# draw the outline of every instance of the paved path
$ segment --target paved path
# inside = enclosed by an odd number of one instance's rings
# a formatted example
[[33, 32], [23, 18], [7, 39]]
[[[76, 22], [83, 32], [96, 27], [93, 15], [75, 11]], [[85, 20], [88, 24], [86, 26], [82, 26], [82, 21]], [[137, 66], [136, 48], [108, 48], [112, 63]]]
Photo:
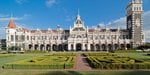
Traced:
[[91, 70], [92, 70], [92, 69], [86, 61], [84, 56], [80, 55], [82, 54], [77, 54], [76, 59], [76, 61], [73, 69], [76, 70], [80, 71], [84, 71], [89, 70], [87, 71]]

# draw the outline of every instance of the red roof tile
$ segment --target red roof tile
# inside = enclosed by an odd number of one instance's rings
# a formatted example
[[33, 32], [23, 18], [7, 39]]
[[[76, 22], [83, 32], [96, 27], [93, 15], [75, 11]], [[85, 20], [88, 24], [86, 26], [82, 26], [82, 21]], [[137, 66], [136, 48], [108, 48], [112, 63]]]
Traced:
[[11, 19], [8, 25], [8, 28], [16, 28], [16, 27], [15, 23], [13, 19]]

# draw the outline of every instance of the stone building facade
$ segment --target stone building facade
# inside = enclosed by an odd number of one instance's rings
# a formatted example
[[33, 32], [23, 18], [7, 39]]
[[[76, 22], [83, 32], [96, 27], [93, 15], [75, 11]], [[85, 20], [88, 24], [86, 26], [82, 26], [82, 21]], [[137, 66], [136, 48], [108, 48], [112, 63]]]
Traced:
[[41, 29], [33, 30], [27, 29], [19, 27], [16, 26], [13, 19], [11, 19], [6, 30], [6, 35], [7, 45], [8, 49], [10, 47], [17, 46], [24, 50], [38, 50], [45, 51], [43, 50], [52, 51], [103, 51], [114, 50], [123, 49], [127, 50], [128, 49], [137, 47], [144, 44], [144, 34], [142, 29], [143, 25], [142, 16], [143, 9], [142, 8], [142, 0], [133, 0], [127, 5], [126, 12], [127, 24], [127, 28], [126, 29], [122, 29], [118, 28], [116, 29], [102, 28], [98, 26], [99, 27], [93, 28], [88, 28], [87, 26], [85, 27], [84, 23], [81, 18], [79, 14], [78, 14], [74, 23], [73, 27], [69, 27], [71, 28], [67, 30], [64, 30], [58, 26], [57, 25], [57, 29], [54, 30], [49, 28], [46, 30], [39, 30]]

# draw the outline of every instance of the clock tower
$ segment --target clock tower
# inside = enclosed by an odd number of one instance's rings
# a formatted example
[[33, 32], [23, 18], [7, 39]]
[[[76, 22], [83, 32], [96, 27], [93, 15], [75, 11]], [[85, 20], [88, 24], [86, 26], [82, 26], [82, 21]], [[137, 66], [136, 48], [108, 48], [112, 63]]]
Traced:
[[126, 11], [127, 15], [126, 13], [127, 18], [126, 22], [127, 20], [127, 30], [129, 30], [129, 39], [131, 39], [132, 47], [135, 48], [143, 44], [144, 44], [144, 36], [142, 28], [143, 26], [143, 22], [142, 15], [143, 11], [142, 4], [143, 4], [142, 0], [131, 0], [131, 1], [128, 5], [126, 9], [127, 13]]

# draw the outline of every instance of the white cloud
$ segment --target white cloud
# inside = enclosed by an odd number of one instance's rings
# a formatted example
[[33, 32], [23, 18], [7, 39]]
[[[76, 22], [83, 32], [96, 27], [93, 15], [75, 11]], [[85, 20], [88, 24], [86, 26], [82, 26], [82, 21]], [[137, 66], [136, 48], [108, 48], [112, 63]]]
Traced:
[[144, 20], [143, 21], [144, 27], [147, 31], [148, 30], [150, 29], [150, 11], [148, 11], [144, 13], [143, 16]]
[[[1, 22], [0, 25], [0, 39], [5, 39], [6, 33], [5, 35], [5, 30], [9, 22], [10, 21], [4, 21], [6, 22]], [[27, 28], [31, 28], [31, 27], [21, 23], [15, 22], [15, 24], [19, 27]]]
[[29, 1], [27, 0], [15, 0], [16, 2], [16, 3], [20, 4], [27, 3]]
[[57, 3], [56, 0], [46, 0], [46, 2], [45, 2], [47, 7], [49, 7], [49, 8], [53, 6], [53, 5]]
[[126, 29], [126, 17], [121, 17], [121, 18], [108, 23], [107, 25], [112, 28], [114, 28], [119, 27], [124, 29], [125, 27]]
[[144, 31], [145, 35], [147, 43], [148, 42], [150, 42], [150, 11], [148, 11], [143, 14], [144, 21], [143, 19]]
[[106, 28], [104, 27], [110, 28], [114, 28], [112, 29], [118, 28], [118, 27], [123, 29], [126, 28], [126, 17], [121, 17], [121, 18], [111, 21], [107, 23], [99, 23], [98, 25], [102, 27], [103, 29], [103, 27]]
[[[21, 20], [26, 18], [30, 16], [31, 15], [25, 14], [23, 16], [19, 17], [11, 17], [15, 20]], [[0, 16], [0, 21], [6, 21], [10, 20], [11, 16], [10, 18], [9, 15], [5, 17]]]
[[[145, 13], [144, 11], [143, 18], [143, 25], [145, 36], [147, 42], [150, 42], [150, 11], [146, 11]], [[111, 28], [119, 27], [124, 28], [126, 28], [126, 17], [121, 17], [121, 18], [107, 23], [104, 25], [106, 25]], [[103, 25], [103, 24], [102, 23], [102, 25]]]
[[[0, 39], [2, 39], [3, 38], [4, 39], [5, 38], [5, 28], [7, 27], [8, 24], [10, 19], [10, 15], [7, 15], [7, 14], [3, 15], [2, 16], [0, 15]], [[14, 20], [22, 20], [22, 19], [25, 19], [31, 16], [31, 15], [25, 14], [22, 16], [21, 17], [13, 17]], [[16, 25], [18, 25], [23, 27], [24, 26], [24, 27], [28, 25], [25, 25], [20, 23], [16, 23]], [[6, 15], [6, 16], [5, 15]], [[5, 17], [4, 16], [5, 16]]]
[[98, 25], [102, 27], [106, 26], [105, 25], [104, 23], [99, 23]]

